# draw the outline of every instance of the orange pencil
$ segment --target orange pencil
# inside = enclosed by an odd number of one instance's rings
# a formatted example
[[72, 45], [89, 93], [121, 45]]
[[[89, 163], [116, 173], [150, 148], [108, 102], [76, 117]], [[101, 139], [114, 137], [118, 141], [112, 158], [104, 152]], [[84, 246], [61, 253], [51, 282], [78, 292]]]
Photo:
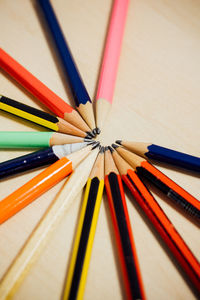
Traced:
[[89, 127], [81, 117], [78, 112], [74, 109], [62, 99], [58, 96], [26, 69], [20, 64], [15, 60], [0, 47], [0, 67], [3, 69], [26, 89], [31, 93], [44, 104], [53, 112], [58, 116], [64, 119], [76, 127], [88, 133], [92, 131]]
[[179, 263], [187, 275], [199, 292], [200, 290], [200, 265], [199, 263], [189, 248], [166, 215], [155, 199], [137, 175], [136, 171], [115, 151], [113, 151], [112, 155], [116, 165], [121, 175], [122, 179], [125, 183], [133, 195], [135, 199], [141, 207], [155, 228]]
[[74, 169], [84, 158], [88, 156], [91, 150], [98, 144], [96, 142], [95, 146], [91, 145], [78, 151], [67, 156], [62, 158], [47, 168], [28, 182], [5, 198], [0, 202], [0, 224], [4, 222], [22, 209], [33, 201], [42, 194], [71, 173]]
[[181, 208], [187, 213], [193, 217], [200, 219], [200, 201], [199, 201], [185, 190], [164, 174], [143, 158], [125, 149], [118, 145], [113, 144], [112, 146], [116, 149], [119, 154], [135, 169], [139, 177], [143, 178], [144, 177], [148, 179], [151, 182], [161, 191]]

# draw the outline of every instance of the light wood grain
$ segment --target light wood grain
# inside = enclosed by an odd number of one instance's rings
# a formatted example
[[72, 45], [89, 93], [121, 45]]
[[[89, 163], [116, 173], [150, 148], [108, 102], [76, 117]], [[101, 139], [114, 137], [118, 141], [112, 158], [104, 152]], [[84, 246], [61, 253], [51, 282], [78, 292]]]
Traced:
[[[103, 145], [111, 144], [117, 139], [140, 141], [146, 141], [198, 156], [200, 155], [200, 133], [199, 129], [200, 100], [199, 70], [200, 62], [200, 2], [193, 0], [131, 0], [129, 9], [112, 108], [100, 138]], [[73, 101], [69, 100], [70, 93], [53, 47], [53, 43], [47, 42], [43, 21], [39, 17], [34, 1], [14, 0], [0, 0], [1, 46], [57, 94], [72, 105]], [[104, 41], [112, 0], [75, 0], [71, 1], [59, 0], [51, 0], [90, 95], [94, 99]], [[127, 202], [147, 298], [155, 300], [196, 299], [171, 256], [167, 254], [162, 243], [136, 204], [129, 200], [129, 192]], [[62, 291], [81, 199], [81, 193], [62, 221], [14, 297], [14, 300], [41, 300], [46, 299], [51, 300], [60, 299]], [[85, 299], [123, 299], [113, 241], [106, 197], [105, 197], [100, 212], [85, 292]], [[0, 276], [2, 276], [52, 200], [63, 184], [62, 182], [0, 227]], [[162, 207], [195, 255], [200, 259], [200, 250], [199, 228], [176, 210], [166, 200], [156, 189], [152, 189], [154, 195]], [[159, 169], [199, 199], [200, 179], [191, 173], [168, 167], [163, 164], [155, 164]], [[0, 93], [35, 107], [46, 110], [38, 101], [2, 72], [0, 80], [1, 86]], [[0, 111], [1, 130], [46, 130], [38, 126], [26, 121], [21, 121]], [[39, 170], [0, 182], [0, 200], [37, 174]], [[28, 151], [11, 150], [7, 151], [0, 150], [0, 161], [28, 153]]]

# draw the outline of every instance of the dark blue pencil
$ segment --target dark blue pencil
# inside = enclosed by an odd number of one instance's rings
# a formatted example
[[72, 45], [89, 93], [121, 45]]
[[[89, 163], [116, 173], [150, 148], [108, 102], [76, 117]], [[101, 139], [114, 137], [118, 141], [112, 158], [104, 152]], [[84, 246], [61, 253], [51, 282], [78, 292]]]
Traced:
[[190, 170], [200, 173], [200, 157], [196, 157], [185, 153], [180, 152], [166, 148], [153, 144], [146, 143], [140, 142], [133, 142], [117, 140], [116, 142], [121, 145], [125, 147], [129, 150], [145, 158], [148, 158], [163, 162]]
[[65, 71], [68, 79], [77, 109], [83, 118], [87, 123], [92, 130], [95, 135], [96, 133], [96, 128], [93, 109], [91, 100], [81, 77], [69, 47], [66, 41], [63, 33], [57, 19], [49, 0], [38, 0], [38, 1], [43, 12], [51, 33], [59, 54]]
[[25, 155], [16, 158], [0, 163], [0, 179], [6, 178], [10, 176], [14, 175], [43, 166], [52, 164], [61, 158], [68, 155], [73, 152], [77, 151], [85, 147], [90, 143], [92, 143], [92, 141], [90, 142], [86, 142], [70, 144], [62, 145], [56, 145]]

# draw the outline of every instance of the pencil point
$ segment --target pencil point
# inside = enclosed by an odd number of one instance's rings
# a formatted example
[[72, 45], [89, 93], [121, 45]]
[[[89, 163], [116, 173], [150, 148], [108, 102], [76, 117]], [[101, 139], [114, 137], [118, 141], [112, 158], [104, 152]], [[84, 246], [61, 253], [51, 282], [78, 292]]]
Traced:
[[119, 147], [120, 146], [113, 143], [112, 146], [114, 149], [115, 149]]
[[100, 145], [100, 142], [95, 142], [94, 147], [93, 145], [92, 150], [96, 148]]
[[87, 143], [87, 145], [90, 145], [98, 143], [97, 142], [93, 140], [89, 140]]
[[105, 152], [105, 147], [104, 146], [100, 146], [100, 151], [98, 152], [103, 153]]
[[95, 127], [92, 131], [92, 132], [94, 135], [95, 137], [97, 133], [96, 130], [96, 129]]
[[104, 152], [110, 149], [108, 147], [107, 145], [105, 148], [104, 146]]
[[112, 154], [114, 150], [113, 149], [111, 146], [108, 146], [108, 147], [109, 150]]
[[86, 132], [87, 134], [85, 138], [88, 139], [92, 139], [93, 137], [91, 134], [91, 132]]
[[98, 134], [98, 136], [101, 132], [101, 131], [97, 126], [96, 129], [96, 134]]
[[120, 145], [121, 145], [122, 140], [116, 140], [115, 142]]

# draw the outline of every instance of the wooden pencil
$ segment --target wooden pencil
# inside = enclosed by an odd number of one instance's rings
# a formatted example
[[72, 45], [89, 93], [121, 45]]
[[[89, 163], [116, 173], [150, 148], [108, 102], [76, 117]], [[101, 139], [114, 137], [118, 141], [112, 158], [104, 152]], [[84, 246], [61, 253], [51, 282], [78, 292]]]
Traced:
[[107, 35], [101, 68], [98, 85], [96, 99], [96, 123], [99, 131], [104, 125], [104, 122], [110, 110], [112, 103], [114, 90], [116, 79], [119, 60], [121, 48], [122, 41], [125, 25], [127, 13], [128, 8], [129, 0], [114, 0], [113, 3], [112, 11]]
[[189, 278], [198, 291], [200, 291], [200, 265], [199, 263], [187, 245], [177, 231], [162, 209], [147, 188], [142, 182], [138, 176], [136, 171], [115, 151], [113, 151], [112, 155], [123, 180], [144, 212], [152, 223], [155, 228], [166, 244], [171, 252], [175, 257], [178, 262]]
[[91, 130], [85, 122], [81, 117], [76, 110], [75, 110], [68, 104], [62, 99], [58, 96], [26, 69], [1, 48], [0, 49], [0, 67], [16, 80], [19, 83], [39, 100], [44, 104], [54, 113], [59, 117], [63, 118], [65, 120], [81, 130], [86, 132], [90, 132]]
[[75, 170], [68, 178], [62, 189], [49, 206], [37, 225], [29, 236], [27, 240], [18, 254], [3, 277], [0, 283], [0, 299], [2, 300], [11, 299], [15, 294], [17, 289], [30, 269], [34, 263], [49, 239], [51, 234], [56, 228], [61, 218], [65, 215], [71, 204], [75, 198], [84, 186], [87, 180], [92, 167], [98, 152], [96, 148], [91, 153]]
[[165, 175], [146, 160], [135, 154], [125, 149], [118, 145], [113, 145], [116, 149], [119, 154], [126, 160], [137, 173], [141, 177], [145, 177], [151, 182], [161, 191], [188, 214], [193, 217], [200, 219], [200, 201], [199, 201], [168, 177]]
[[139, 142], [134, 142], [121, 140], [117, 140], [116, 143], [121, 145], [128, 149], [129, 150], [143, 157], [148, 159], [148, 158], [163, 162], [180, 167], [186, 169], [191, 170], [196, 172], [200, 172], [200, 157], [196, 157], [188, 154], [177, 151], [167, 148], [154, 144]]
[[79, 220], [76, 234], [71, 258], [70, 261], [65, 288], [63, 299], [65, 300], [70, 299], [83, 299], [84, 292], [92, 249], [98, 217], [104, 188], [104, 149], [102, 146], [99, 153], [88, 179], [86, 187]]
[[81, 77], [71, 52], [68, 44], [65, 38], [61, 28], [54, 11], [49, 0], [38, 0], [38, 2], [45, 18], [48, 26], [52, 35], [54, 41], [64, 69], [70, 86], [77, 109], [83, 118], [96, 135], [96, 128], [93, 109], [92, 102]]
[[42, 166], [53, 164], [55, 162], [59, 159], [63, 157], [81, 149], [85, 147], [90, 143], [94, 143], [92, 142], [81, 142], [83, 143], [78, 143], [61, 145], [57, 145], [50, 147], [28, 154], [9, 160], [0, 163], [0, 179], [4, 179], [10, 176], [25, 172], [29, 170], [33, 170]]
[[145, 299], [145, 295], [141, 276], [139, 266], [135, 245], [126, 203], [122, 182], [118, 171], [116, 167], [111, 154], [110, 151], [105, 151], [105, 184], [111, 216], [112, 221], [115, 234], [116, 242], [118, 249], [119, 256], [124, 282], [126, 294], [126, 299]]
[[70, 123], [61, 118], [57, 117], [45, 112], [27, 105], [4, 96], [0, 95], [0, 109], [27, 120], [43, 126], [49, 129], [63, 133], [70, 134], [78, 135], [83, 134], [83, 131], [74, 126]]
[[0, 148], [38, 148], [47, 147], [55, 145], [60, 145], [72, 143], [77, 143], [85, 141], [89, 141], [89, 139], [60, 133], [50, 132], [40, 132], [8, 131], [0, 131]]
[[81, 161], [88, 156], [94, 146], [89, 146], [65, 157], [63, 157], [48, 167], [46, 169], [30, 180], [22, 186], [6, 197], [0, 202], [0, 224], [4, 222], [17, 213], [22, 209], [28, 205], [45, 192], [67, 176], [68, 176]]

